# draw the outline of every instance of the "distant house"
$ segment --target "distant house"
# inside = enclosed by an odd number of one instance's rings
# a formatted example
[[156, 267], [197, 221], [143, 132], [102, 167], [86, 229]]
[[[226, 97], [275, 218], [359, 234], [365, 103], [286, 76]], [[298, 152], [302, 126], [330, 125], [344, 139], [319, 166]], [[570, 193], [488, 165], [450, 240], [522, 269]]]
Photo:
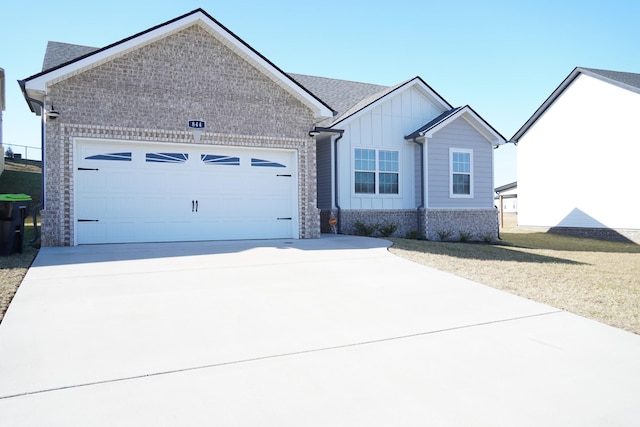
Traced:
[[638, 200], [638, 162], [640, 151], [640, 74], [577, 67], [569, 75], [515, 134], [511, 140], [518, 144], [518, 226], [545, 227], [560, 232], [607, 238], [625, 238], [640, 242], [640, 204]]
[[2, 68], [0, 68], [0, 175], [4, 170], [5, 165], [4, 160], [5, 155], [3, 143], [3, 112], [5, 109], [5, 70]]
[[517, 195], [518, 191], [517, 186], [517, 181], [495, 188], [496, 197], [494, 197], [496, 206], [498, 207], [501, 212], [508, 213], [517, 213]]
[[43, 245], [274, 238], [316, 238], [329, 228], [329, 218], [337, 219], [339, 231], [350, 234], [358, 221], [368, 224], [389, 222], [398, 225], [399, 236], [410, 232], [436, 239], [438, 231], [465, 232], [481, 237], [497, 236], [497, 212], [493, 203], [493, 148], [506, 142], [503, 137], [469, 106], [453, 107], [418, 76], [392, 87], [285, 73], [200, 8], [103, 48], [49, 42], [42, 71], [19, 82], [28, 105], [35, 114], [45, 115], [46, 167], [45, 208], [42, 213]]

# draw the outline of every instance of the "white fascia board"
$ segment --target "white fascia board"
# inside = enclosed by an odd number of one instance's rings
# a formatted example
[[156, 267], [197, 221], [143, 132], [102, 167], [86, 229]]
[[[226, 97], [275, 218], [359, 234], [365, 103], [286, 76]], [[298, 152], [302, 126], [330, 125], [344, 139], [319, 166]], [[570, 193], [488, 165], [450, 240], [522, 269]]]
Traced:
[[196, 23], [201, 25], [208, 33], [261, 71], [273, 81], [313, 111], [316, 119], [321, 120], [333, 117], [333, 111], [292, 81], [289, 77], [255, 51], [202, 12], [196, 12], [180, 19], [116, 44], [110, 48], [93, 53], [84, 58], [41, 75], [25, 82], [25, 88], [29, 94], [46, 93], [47, 86], [61, 81], [82, 72], [95, 67], [123, 54], [136, 49], [177, 32]]

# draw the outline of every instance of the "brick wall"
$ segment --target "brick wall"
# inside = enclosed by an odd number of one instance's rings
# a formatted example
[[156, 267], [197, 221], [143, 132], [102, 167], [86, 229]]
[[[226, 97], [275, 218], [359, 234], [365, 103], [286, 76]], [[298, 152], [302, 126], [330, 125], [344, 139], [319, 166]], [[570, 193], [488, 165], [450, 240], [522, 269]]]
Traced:
[[451, 232], [449, 240], [460, 240], [460, 233], [464, 233], [472, 237], [470, 240], [476, 240], [480, 241], [490, 238], [497, 241], [498, 235], [498, 216], [499, 214], [497, 209], [469, 209], [451, 210], [443, 209], [433, 210], [426, 210], [425, 222], [426, 236], [427, 240], [440, 240], [439, 232]]
[[46, 246], [73, 245], [73, 139], [77, 137], [170, 143], [196, 143], [187, 126], [188, 119], [205, 120], [208, 125], [199, 142], [204, 144], [296, 149], [298, 158], [300, 237], [319, 238], [320, 222], [316, 201], [315, 141], [306, 134], [313, 124], [313, 114], [308, 108], [256, 69], [223, 45], [198, 25], [194, 25], [154, 43], [147, 45], [49, 86], [46, 104], [53, 104], [62, 115], [56, 120], [46, 124], [46, 210], [42, 212], [43, 232], [42, 243]]
[[323, 233], [332, 232], [327, 220], [332, 216], [338, 218], [339, 222], [339, 231], [343, 234], [356, 234], [354, 228], [354, 224], [358, 221], [366, 225], [375, 225], [394, 224], [398, 226], [397, 231], [391, 236], [396, 237], [405, 237], [410, 233], [414, 233], [418, 232], [418, 223], [417, 212], [414, 208], [407, 210], [341, 210], [339, 214], [337, 210], [323, 210], [321, 213], [321, 227]]

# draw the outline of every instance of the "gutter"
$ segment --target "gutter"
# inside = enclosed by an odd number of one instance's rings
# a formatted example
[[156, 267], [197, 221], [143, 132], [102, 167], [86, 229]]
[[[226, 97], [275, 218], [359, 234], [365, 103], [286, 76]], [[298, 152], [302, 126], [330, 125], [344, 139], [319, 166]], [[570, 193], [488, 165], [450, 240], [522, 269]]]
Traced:
[[28, 242], [33, 248], [40, 237], [37, 226], [37, 213], [41, 210], [45, 210], [45, 193], [46, 177], [45, 158], [46, 160], [45, 151], [46, 132], [45, 123], [45, 107], [43, 102], [29, 96], [26, 90], [26, 82], [23, 80], [18, 80], [18, 83], [27, 102], [32, 112], [37, 113], [33, 106], [33, 103], [37, 104], [40, 108], [41, 124], [41, 167], [42, 171], [41, 176], [41, 202], [33, 207], [33, 219], [35, 235], [33, 239]]

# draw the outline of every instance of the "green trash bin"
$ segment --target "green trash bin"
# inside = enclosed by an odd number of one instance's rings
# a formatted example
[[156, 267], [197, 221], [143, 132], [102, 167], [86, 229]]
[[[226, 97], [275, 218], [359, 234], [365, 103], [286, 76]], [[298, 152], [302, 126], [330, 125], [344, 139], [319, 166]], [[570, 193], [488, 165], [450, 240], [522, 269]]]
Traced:
[[24, 244], [24, 220], [29, 214], [30, 205], [32, 200], [30, 196], [25, 194], [0, 194], [0, 255], [10, 255], [14, 253], [22, 253]]

